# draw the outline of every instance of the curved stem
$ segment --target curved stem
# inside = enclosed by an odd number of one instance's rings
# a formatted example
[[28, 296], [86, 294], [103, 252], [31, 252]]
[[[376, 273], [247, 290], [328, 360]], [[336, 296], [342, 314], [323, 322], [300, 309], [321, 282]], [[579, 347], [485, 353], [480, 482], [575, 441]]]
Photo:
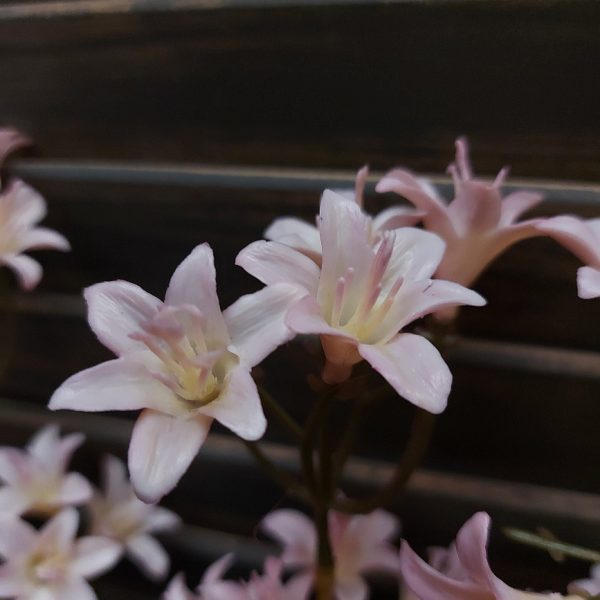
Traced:
[[417, 408], [410, 435], [405, 451], [390, 481], [380, 490], [371, 496], [363, 499], [340, 499], [333, 505], [336, 510], [352, 513], [368, 513], [393, 501], [399, 493], [403, 490], [411, 475], [423, 459], [429, 444], [435, 419], [434, 415], [422, 409]]
[[288, 432], [296, 442], [301, 442], [303, 435], [302, 429], [294, 420], [273, 397], [265, 388], [259, 387], [259, 393], [263, 407], [268, 412], [277, 420], [282, 427], [288, 431]]

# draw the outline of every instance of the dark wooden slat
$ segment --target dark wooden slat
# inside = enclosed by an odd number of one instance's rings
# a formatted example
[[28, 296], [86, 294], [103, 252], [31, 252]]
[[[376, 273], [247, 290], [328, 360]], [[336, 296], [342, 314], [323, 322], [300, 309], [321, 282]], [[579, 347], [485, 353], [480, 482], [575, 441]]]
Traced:
[[454, 136], [465, 132], [472, 137], [478, 170], [491, 173], [509, 161], [517, 174], [600, 180], [597, 66], [600, 49], [596, 28], [597, 6], [594, 0], [561, 0], [550, 3], [529, 0], [520, 2], [408, 2], [355, 5], [282, 7], [265, 10], [230, 9], [188, 10], [147, 13], [122, 12], [43, 19], [0, 19], [1, 67], [4, 79], [11, 82], [0, 102], [1, 117], [32, 135], [44, 156], [313, 165], [353, 167], [368, 161], [382, 168], [399, 161], [419, 170], [439, 171], [450, 161]]

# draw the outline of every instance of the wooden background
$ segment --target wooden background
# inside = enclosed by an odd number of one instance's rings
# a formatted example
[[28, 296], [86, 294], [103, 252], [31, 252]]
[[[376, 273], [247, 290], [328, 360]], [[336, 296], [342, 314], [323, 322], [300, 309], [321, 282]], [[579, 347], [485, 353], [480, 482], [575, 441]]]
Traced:
[[[100, 453], [108, 449], [124, 456], [132, 415], [51, 414], [44, 408], [50, 394], [68, 375], [110, 357], [86, 328], [81, 288], [104, 279], [124, 278], [162, 297], [173, 268], [200, 242], [209, 241], [215, 251], [223, 307], [258, 285], [232, 263], [242, 246], [258, 237], [276, 215], [291, 214], [312, 219], [323, 187], [351, 184], [354, 171], [368, 161], [376, 172], [400, 163], [420, 172], [442, 174], [453, 153], [453, 139], [468, 133], [476, 171], [489, 177], [508, 163], [520, 185], [544, 191], [547, 199], [535, 214], [574, 213], [590, 217], [600, 212], [600, 86], [600, 8], [594, 0], [375, 2], [200, 1], [51, 0], [0, 4], [0, 123], [19, 127], [36, 141], [36, 147], [11, 161], [5, 175], [22, 177], [46, 195], [51, 211], [46, 223], [64, 232], [74, 246], [72, 254], [41, 253], [45, 280], [32, 295], [16, 293], [13, 279], [3, 272], [0, 431], [3, 443], [22, 443], [42, 423], [56, 418], [67, 428], [87, 431], [89, 442], [75, 463], [92, 476]], [[557, 567], [548, 556], [510, 544], [499, 533], [500, 525], [547, 526], [567, 540], [597, 546], [600, 538], [600, 438], [597, 431], [600, 397], [599, 302], [576, 299], [576, 259], [547, 239], [523, 241], [502, 257], [475, 287], [491, 301], [485, 309], [465, 309], [460, 320], [461, 341], [448, 355], [455, 382], [449, 408], [440, 419], [427, 463], [395, 510], [403, 517], [405, 535], [418, 547], [446, 543], [473, 510], [488, 509], [496, 521], [492, 553], [497, 572], [515, 585], [559, 589], [587, 567], [574, 561]], [[240, 443], [218, 430], [166, 504], [178, 510], [188, 525], [182, 533], [168, 538], [176, 569], [185, 568], [195, 582], [208, 560], [234, 547], [240, 554], [240, 574], [261, 562], [265, 547], [254, 530], [261, 515], [287, 500], [252, 464]], [[348, 484], [355, 489], [368, 488], [385, 478], [411, 415], [401, 401], [391, 399], [365, 423], [359, 459], [350, 467]], [[264, 366], [265, 383], [301, 419], [308, 403], [302, 374], [292, 371], [302, 358], [300, 343], [280, 349]], [[98, 583], [100, 598], [157, 598], [160, 588], [137, 579], [127, 564]], [[296, 458], [275, 428], [266, 435], [272, 455], [293, 470]], [[391, 200], [370, 195], [368, 209], [376, 211]]]

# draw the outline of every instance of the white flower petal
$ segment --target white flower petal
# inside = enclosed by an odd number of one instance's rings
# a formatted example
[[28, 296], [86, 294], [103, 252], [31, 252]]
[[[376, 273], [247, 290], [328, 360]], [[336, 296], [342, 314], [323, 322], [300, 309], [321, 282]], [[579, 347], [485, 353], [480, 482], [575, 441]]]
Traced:
[[0, 480], [8, 484], [17, 484], [25, 478], [29, 476], [31, 470], [28, 458], [25, 452], [17, 448], [9, 447], [0, 447]]
[[36, 261], [27, 255], [21, 254], [19, 255], [7, 255], [0, 257], [0, 261], [13, 270], [19, 281], [20, 286], [25, 290], [29, 291], [35, 288], [41, 279], [42, 275], [42, 266]]
[[0, 488], [0, 514], [12, 515], [17, 516], [24, 514], [31, 506], [33, 502], [29, 495], [26, 491], [16, 487], [5, 486], [5, 487]]
[[577, 273], [577, 278], [578, 296], [583, 299], [588, 299], [600, 297], [600, 270], [590, 267], [581, 267]]
[[86, 478], [78, 473], [68, 473], [63, 479], [58, 490], [58, 500], [61, 504], [68, 505], [80, 505], [86, 503], [91, 499], [93, 492], [91, 485]]
[[119, 560], [123, 552], [123, 547], [118, 542], [104, 537], [94, 536], [88, 536], [77, 539], [74, 548], [74, 557], [71, 566], [72, 572], [79, 576], [87, 579], [95, 577], [110, 570]]
[[[77, 580], [71, 581], [60, 588], [56, 590], [56, 595], [51, 596], [51, 600], [98, 600], [98, 599], [92, 587], [88, 583], [78, 578]], [[34, 600], [47, 600], [41, 597]]]
[[63, 235], [56, 231], [51, 229], [40, 227], [26, 230], [19, 238], [20, 249], [24, 251], [32, 249], [52, 249], [64, 251], [70, 250], [70, 245], [68, 241]]
[[276, 348], [293, 337], [294, 333], [285, 323], [285, 317], [289, 308], [294, 301], [298, 299], [299, 293], [295, 287], [284, 284], [277, 284], [268, 286], [253, 294], [242, 296], [224, 312], [224, 315], [232, 342], [238, 354], [247, 365], [251, 367], [259, 363]]
[[281, 557], [285, 565], [290, 566], [307, 567], [313, 565], [316, 559], [317, 539], [314, 523], [308, 517], [299, 511], [288, 509], [281, 509], [270, 513], [261, 521], [260, 529], [283, 545], [283, 552]]
[[203, 415], [190, 418], [182, 417], [173, 417], [151, 410], [144, 410], [135, 424], [129, 450], [129, 469], [132, 483], [140, 499], [149, 503], [157, 502], [160, 498], [173, 489], [190, 464], [204, 442], [213, 419]]
[[34, 545], [36, 538], [36, 530], [28, 523], [9, 515], [0, 515], [0, 556], [6, 559], [25, 554]]
[[309, 256], [321, 256], [321, 244], [319, 232], [315, 226], [293, 217], [283, 217], [275, 220], [265, 232], [264, 237], [268, 240], [276, 241], [296, 249]]
[[452, 376], [446, 364], [437, 349], [427, 340], [422, 336], [411, 334], [400, 334], [387, 344], [370, 346], [362, 344], [357, 348], [360, 354], [375, 370], [379, 372], [400, 395], [410, 402], [432, 413], [440, 413], [445, 409], [452, 382]]
[[97, 284], [85, 289], [84, 294], [88, 307], [88, 319], [90, 326], [100, 341], [117, 355], [144, 348], [143, 343], [131, 339], [130, 334], [139, 331], [141, 324], [151, 319], [161, 308], [162, 302], [136, 285], [125, 281], [111, 281]]
[[151, 536], [143, 534], [129, 538], [126, 543], [127, 555], [149, 578], [157, 580], [163, 579], [167, 575], [170, 565], [170, 561], [169, 556], [163, 547]]
[[62, 550], [68, 549], [76, 535], [79, 523], [79, 514], [74, 508], [68, 508], [63, 510], [46, 523], [41, 530], [38, 537], [39, 543], [43, 545], [47, 544], [51, 547], [55, 547]]

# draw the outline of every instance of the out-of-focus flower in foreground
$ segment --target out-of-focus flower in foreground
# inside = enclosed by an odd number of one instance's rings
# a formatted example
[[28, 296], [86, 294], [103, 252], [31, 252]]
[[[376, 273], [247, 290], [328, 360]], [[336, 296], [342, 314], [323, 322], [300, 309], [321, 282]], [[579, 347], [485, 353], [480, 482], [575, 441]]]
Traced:
[[84, 477], [77, 473], [65, 473], [73, 452], [84, 442], [84, 435], [77, 433], [60, 438], [58, 428], [54, 425], [48, 425], [38, 432], [29, 443], [25, 450], [9, 447], [0, 447], [0, 478], [6, 485], [0, 489], [0, 513], [8, 513], [14, 515], [20, 515], [25, 513], [52, 514], [63, 507], [71, 505], [82, 505], [92, 497], [92, 487]]
[[600, 595], [600, 562], [591, 567], [589, 578], [577, 580], [570, 583], [567, 590], [571, 593], [576, 594], [585, 598], [592, 598]]
[[119, 544], [106, 538], [92, 536], [75, 539], [78, 525], [78, 513], [73, 509], [65, 509], [47, 522], [40, 531], [36, 531], [31, 525], [14, 517], [0, 516], [0, 555], [7, 561], [0, 566], [0, 597], [21, 600], [96, 600], [95, 592], [86, 581], [107, 571], [114, 566], [121, 553]]
[[[275, 220], [268, 228], [265, 233], [265, 239], [276, 241], [289, 246], [301, 252], [312, 259], [320, 266], [322, 255], [321, 240], [318, 227], [293, 217], [282, 217]], [[372, 219], [372, 227], [374, 232], [381, 234], [386, 231], [416, 224], [423, 217], [425, 213], [406, 207], [389, 207], [382, 211]], [[362, 209], [364, 204], [364, 190], [369, 169], [365, 166], [357, 172], [354, 190], [334, 190], [337, 194], [356, 204]]]
[[56, 231], [35, 225], [46, 215], [46, 204], [41, 195], [22, 181], [12, 181], [7, 188], [0, 193], [0, 264], [9, 267], [16, 275], [22, 288], [26, 290], [32, 290], [39, 282], [42, 276], [42, 267], [38, 262], [23, 253], [28, 250], [43, 249], [69, 250], [70, 246], [66, 238]]
[[439, 237], [429, 232], [407, 227], [381, 234], [374, 232], [371, 219], [355, 204], [330, 191], [325, 191], [321, 202], [319, 230], [323, 253], [321, 267], [301, 252], [281, 243], [269, 241], [254, 242], [240, 252], [236, 260], [239, 265], [267, 285], [284, 282], [296, 285], [304, 296], [291, 306], [285, 321], [297, 333], [320, 334], [326, 360], [323, 378], [327, 383], [338, 383], [350, 377], [353, 365], [364, 359], [377, 371], [407, 400], [431, 412], [439, 413], [445, 408], [451, 384], [451, 374], [436, 348], [422, 336], [399, 332], [413, 321], [440, 308], [462, 304], [479, 306], [485, 303], [482, 297], [456, 283], [430, 279], [443, 256], [444, 244]]
[[166, 551], [150, 534], [175, 529], [180, 523], [180, 518], [174, 513], [164, 508], [144, 503], [137, 498], [127, 476], [124, 464], [114, 456], [105, 456], [103, 463], [103, 493], [96, 492], [89, 506], [91, 514], [91, 534], [104, 536], [114, 540], [121, 544], [127, 556], [151, 579], [162, 579], [167, 575], [171, 561]]
[[[400, 554], [400, 570], [404, 584], [415, 596], [406, 596], [422, 600], [533, 600], [537, 599], [558, 600], [566, 597], [555, 593], [534, 593], [517, 590], [510, 587], [495, 576], [490, 568], [487, 557], [487, 542], [491, 518], [485, 513], [480, 512], [474, 515], [460, 530], [453, 545], [446, 551], [436, 548], [432, 554], [432, 564], [428, 564], [415, 553], [406, 542], [403, 542]], [[574, 600], [581, 596], [568, 596], [569, 599]]]
[[[368, 588], [362, 574], [372, 572], [387, 572], [396, 575], [398, 567], [397, 550], [392, 546], [391, 541], [399, 530], [399, 521], [392, 515], [382, 510], [377, 510], [367, 515], [347, 515], [333, 511], [329, 511], [329, 536], [335, 563], [335, 595], [338, 600], [361, 600], [368, 597]], [[264, 531], [283, 545], [282, 561], [285, 566], [303, 569], [289, 581], [299, 585], [306, 580], [313, 582], [317, 553], [317, 535], [313, 522], [303, 514], [297, 511], [284, 509], [276, 511], [266, 516], [261, 526]]]
[[0, 165], [3, 163], [8, 155], [18, 150], [31, 144], [31, 140], [14, 128], [7, 127], [5, 128], [0, 128]]
[[600, 297], [600, 219], [583, 220], [577, 217], [565, 215], [550, 218], [538, 224], [537, 229], [544, 234], [556, 240], [588, 266], [580, 267], [577, 274], [578, 296], [583, 299], [588, 299]]
[[[435, 273], [437, 277], [470, 286], [495, 258], [513, 244], [523, 239], [541, 235], [535, 226], [539, 223], [539, 218], [516, 223], [519, 217], [542, 200], [541, 194], [528, 191], [516, 191], [502, 198], [500, 190], [507, 174], [507, 169], [501, 170], [494, 182], [490, 184], [473, 178], [466, 140], [462, 138], [456, 141], [456, 162], [449, 167], [455, 185], [455, 198], [447, 205], [431, 185], [404, 169], [394, 169], [386, 174], [375, 187], [378, 192], [395, 192], [408, 200], [425, 213], [423, 222], [426, 229], [439, 235], [447, 244], [446, 252]], [[453, 317], [455, 310], [446, 310], [435, 314], [444, 318]]]
[[270, 286], [254, 294], [241, 297], [223, 313], [219, 307], [212, 250], [205, 244], [197, 247], [177, 268], [170, 282], [164, 303], [135, 285], [124, 281], [104, 282], [85, 289], [89, 324], [101, 342], [118, 355], [117, 359], [106, 362], [72, 376], [55, 391], [49, 405], [51, 409], [71, 409], [84, 411], [143, 410], [135, 425], [129, 449], [129, 471], [137, 496], [147, 502], [156, 502], [175, 486], [204, 442], [214, 418], [244, 439], [255, 440], [264, 434], [266, 423], [256, 386], [250, 374], [250, 369], [293, 335], [284, 322], [284, 316], [291, 301], [297, 297], [297, 289], [288, 285]]

